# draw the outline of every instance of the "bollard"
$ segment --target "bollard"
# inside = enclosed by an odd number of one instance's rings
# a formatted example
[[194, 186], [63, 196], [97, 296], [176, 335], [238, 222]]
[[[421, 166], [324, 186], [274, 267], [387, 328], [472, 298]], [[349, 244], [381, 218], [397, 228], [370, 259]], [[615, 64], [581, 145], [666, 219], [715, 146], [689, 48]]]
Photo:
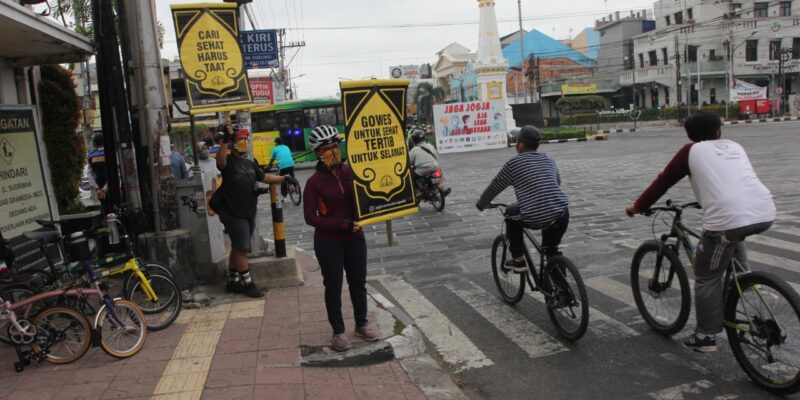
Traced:
[[285, 240], [285, 233], [282, 208], [282, 204], [279, 197], [280, 185], [279, 183], [271, 183], [269, 186], [270, 192], [271, 206], [273, 227], [275, 250], [275, 256], [278, 258], [282, 258], [287, 256]]

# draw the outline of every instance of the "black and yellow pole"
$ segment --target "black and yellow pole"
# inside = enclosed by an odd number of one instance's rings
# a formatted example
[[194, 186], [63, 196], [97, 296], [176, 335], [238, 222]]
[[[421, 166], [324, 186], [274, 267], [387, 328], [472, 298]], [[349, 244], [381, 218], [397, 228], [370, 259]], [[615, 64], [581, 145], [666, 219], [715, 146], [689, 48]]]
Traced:
[[278, 258], [286, 257], [285, 231], [283, 217], [282, 204], [279, 197], [280, 185], [279, 183], [271, 183], [269, 186], [270, 190], [271, 206], [273, 227], [275, 250], [275, 256]]

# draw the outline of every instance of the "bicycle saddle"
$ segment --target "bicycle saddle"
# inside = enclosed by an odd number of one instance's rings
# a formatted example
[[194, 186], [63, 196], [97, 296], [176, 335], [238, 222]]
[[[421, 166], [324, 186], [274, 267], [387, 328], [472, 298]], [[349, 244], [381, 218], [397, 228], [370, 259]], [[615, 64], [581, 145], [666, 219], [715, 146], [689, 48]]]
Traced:
[[58, 240], [61, 236], [60, 232], [53, 230], [47, 230], [45, 231], [37, 231], [23, 232], [24, 237], [30, 240], [35, 240], [47, 243], [48, 242], [54, 242]]
[[60, 225], [61, 233], [66, 236], [75, 232], [87, 230], [93, 228], [93, 222], [101, 215], [100, 211], [90, 211], [85, 213], [61, 215], [59, 219], [42, 219], [36, 220], [37, 223], [45, 227], [56, 229], [56, 224]]

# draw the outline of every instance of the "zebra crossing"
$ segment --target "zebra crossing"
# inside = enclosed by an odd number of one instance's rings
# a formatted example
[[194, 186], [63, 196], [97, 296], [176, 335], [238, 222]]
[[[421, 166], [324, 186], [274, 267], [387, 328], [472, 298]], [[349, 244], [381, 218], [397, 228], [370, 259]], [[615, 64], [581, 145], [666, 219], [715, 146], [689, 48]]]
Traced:
[[[544, 299], [540, 292], [531, 292], [527, 287], [525, 299], [514, 308], [504, 303], [497, 292], [489, 272], [485, 275], [476, 275], [426, 286], [418, 289], [398, 277], [386, 276], [380, 278], [380, 283], [403, 309], [412, 316], [420, 329], [445, 362], [451, 365], [457, 373], [497, 365], [505, 360], [495, 359], [483, 352], [478, 339], [476, 344], [468, 333], [476, 326], [488, 325], [500, 332], [501, 339], [511, 343], [530, 359], [555, 356], [572, 351], [574, 347], [559, 337], [549, 320], [545, 316], [535, 321], [524, 310], [534, 313], [544, 309]], [[628, 274], [583, 278], [589, 292], [590, 316], [589, 331], [582, 341], [612, 341], [640, 336], [650, 330], [639, 315], [633, 297]], [[800, 247], [800, 228], [778, 225], [761, 235], [747, 240], [760, 245], [759, 250], [769, 248], [768, 252], [748, 249], [748, 256], [752, 261], [791, 272], [800, 280], [800, 262], [785, 257], [786, 251], [797, 252]], [[468, 324], [454, 322], [446, 304], [438, 305], [436, 299], [441, 300], [443, 291], [452, 296], [475, 312], [482, 319]], [[713, 386], [709, 381], [699, 381], [649, 394], [653, 398], [671, 398], [675, 393], [690, 392]], [[687, 335], [694, 326], [694, 310], [683, 331], [672, 337], [676, 341]], [[616, 243], [630, 249], [632, 254], [641, 241], [624, 240]], [[768, 236], [771, 232], [779, 232], [784, 239]], [[789, 282], [794, 288], [800, 292], [800, 283]], [[425, 294], [438, 293], [431, 299]]]

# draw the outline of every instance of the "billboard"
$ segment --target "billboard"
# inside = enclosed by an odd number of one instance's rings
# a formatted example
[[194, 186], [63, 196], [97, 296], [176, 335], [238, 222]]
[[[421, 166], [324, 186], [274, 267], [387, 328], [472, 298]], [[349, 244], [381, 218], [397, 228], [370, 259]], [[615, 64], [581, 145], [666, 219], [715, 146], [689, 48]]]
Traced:
[[431, 68], [429, 64], [424, 64], [422, 65], [409, 65], [391, 66], [389, 69], [391, 79], [404, 79], [412, 81], [422, 79], [431, 79]]
[[561, 87], [562, 95], [572, 95], [593, 94], [597, 94], [597, 84], [562, 84]]
[[501, 148], [507, 147], [507, 136], [505, 110], [505, 104], [503, 100], [481, 101], [434, 105], [434, 129], [438, 153], [449, 153]]
[[249, 79], [250, 89], [255, 103], [260, 104], [274, 104], [275, 102], [273, 82], [269, 77], [254, 77]]
[[730, 94], [730, 98], [733, 102], [749, 100], [759, 100], [767, 98], [767, 87], [762, 87], [740, 80], [734, 79]]
[[358, 219], [361, 225], [365, 225], [385, 221], [418, 212], [411, 174], [409, 168], [408, 152], [403, 128], [405, 124], [405, 99], [409, 82], [404, 80], [368, 80], [340, 82], [345, 123], [345, 139], [348, 163], [354, 175], [355, 206]]

